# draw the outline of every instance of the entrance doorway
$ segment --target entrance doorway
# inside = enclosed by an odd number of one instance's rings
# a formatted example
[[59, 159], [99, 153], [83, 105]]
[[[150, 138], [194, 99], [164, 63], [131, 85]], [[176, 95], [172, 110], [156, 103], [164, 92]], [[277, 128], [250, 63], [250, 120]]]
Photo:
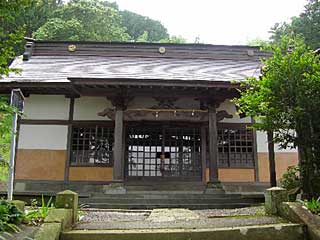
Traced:
[[151, 125], [141, 124], [137, 125], [128, 126], [126, 133], [127, 167], [126, 172], [129, 179], [157, 178], [174, 180], [201, 180], [201, 148], [200, 131], [199, 127], [192, 127], [188, 126], [159, 124]]

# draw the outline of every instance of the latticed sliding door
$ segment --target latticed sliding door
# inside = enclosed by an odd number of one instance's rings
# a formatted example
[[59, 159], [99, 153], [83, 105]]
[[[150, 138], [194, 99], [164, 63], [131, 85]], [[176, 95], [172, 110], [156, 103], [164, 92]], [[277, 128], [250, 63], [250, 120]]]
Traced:
[[199, 128], [187, 127], [163, 126], [145, 126], [143, 127], [129, 127], [127, 130], [127, 157], [128, 155], [127, 173], [129, 177], [182, 177], [186, 178], [191, 177], [201, 177], [200, 146], [200, 133]]

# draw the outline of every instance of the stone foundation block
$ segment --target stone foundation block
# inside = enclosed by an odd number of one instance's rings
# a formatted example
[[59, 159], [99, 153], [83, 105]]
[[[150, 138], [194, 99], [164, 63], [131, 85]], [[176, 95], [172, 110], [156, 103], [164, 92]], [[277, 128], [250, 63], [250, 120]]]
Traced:
[[66, 190], [57, 194], [56, 199], [55, 207], [58, 208], [72, 209], [73, 215], [73, 222], [74, 224], [77, 220], [78, 216], [77, 217], [78, 209], [78, 194], [69, 190]]
[[281, 203], [286, 202], [288, 201], [288, 197], [287, 192], [284, 188], [277, 187], [274, 187], [267, 189], [265, 193], [265, 210], [267, 214], [272, 215], [278, 215], [280, 210], [280, 207]]
[[73, 221], [73, 210], [71, 209], [51, 209], [48, 214], [44, 221], [46, 223], [60, 223], [61, 225], [61, 229], [63, 230], [69, 228], [71, 228]]

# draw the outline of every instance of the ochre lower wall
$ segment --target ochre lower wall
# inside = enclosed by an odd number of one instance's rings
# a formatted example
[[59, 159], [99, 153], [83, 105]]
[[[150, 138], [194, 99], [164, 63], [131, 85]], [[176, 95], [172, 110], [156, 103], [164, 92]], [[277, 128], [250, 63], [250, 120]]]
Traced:
[[[219, 168], [218, 171], [219, 180], [222, 182], [254, 182], [255, 176], [255, 171], [254, 169], [240, 168]], [[207, 168], [206, 171], [206, 180], [209, 181], [209, 168]]]
[[15, 179], [20, 180], [64, 180], [65, 167], [65, 163], [67, 158], [67, 152], [64, 150], [46, 150], [24, 149], [20, 149], [17, 151], [16, 162], [16, 166]]
[[[19, 149], [17, 152], [15, 178], [18, 180], [51, 180], [60, 181], [64, 180], [65, 168], [65, 164], [67, 157], [67, 152], [64, 150], [51, 150]], [[112, 181], [113, 172], [111, 167], [70, 167], [69, 174], [69, 181]], [[237, 168], [219, 168], [219, 180], [223, 182], [254, 182], [255, 169]], [[283, 152], [281, 153], [276, 153], [276, 165], [277, 181], [281, 178], [288, 166], [298, 165], [298, 154], [295, 152]], [[260, 182], [269, 182], [269, 168], [268, 153], [260, 153], [258, 155], [259, 179]], [[209, 169], [206, 169], [206, 179], [208, 182], [209, 176]]]
[[69, 172], [69, 180], [72, 181], [112, 181], [113, 175], [113, 168], [109, 167], [70, 167]]
[[[282, 177], [283, 173], [287, 170], [288, 166], [293, 166], [298, 164], [298, 153], [296, 152], [283, 152], [279, 153], [275, 153], [276, 170], [277, 180], [278, 180]], [[259, 177], [259, 181], [262, 182], [268, 182], [270, 181], [269, 168], [269, 164], [268, 153], [266, 152], [262, 152], [258, 153], [258, 159]]]

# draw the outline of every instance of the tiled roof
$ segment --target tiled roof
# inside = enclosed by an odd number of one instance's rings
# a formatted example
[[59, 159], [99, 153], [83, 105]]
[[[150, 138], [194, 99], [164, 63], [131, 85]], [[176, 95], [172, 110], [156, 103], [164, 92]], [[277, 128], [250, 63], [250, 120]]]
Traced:
[[58, 56], [34, 56], [28, 61], [16, 60], [14, 66], [22, 69], [21, 74], [12, 74], [8, 77], [0, 81], [4, 82], [69, 82], [67, 78], [88, 78], [133, 79], [137, 80], [142, 79], [185, 80], [226, 81], [238, 80], [242, 80], [247, 76], [258, 76], [260, 72], [260, 61], [237, 60], [220, 60], [198, 59], [183, 59], [161, 58], [141, 58], [112, 57]]

